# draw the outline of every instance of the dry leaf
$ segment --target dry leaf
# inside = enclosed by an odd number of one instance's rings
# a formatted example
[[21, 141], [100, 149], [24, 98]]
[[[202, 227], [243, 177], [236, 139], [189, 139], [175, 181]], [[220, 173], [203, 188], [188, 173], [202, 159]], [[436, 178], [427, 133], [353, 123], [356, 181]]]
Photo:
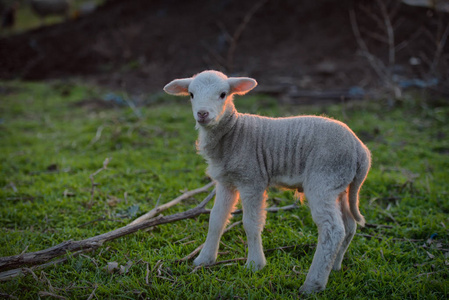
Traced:
[[75, 193], [71, 192], [67, 189], [65, 191], [64, 189], [63, 196], [66, 197], [74, 197], [75, 195]]
[[118, 270], [118, 263], [116, 262], [108, 262], [107, 267], [107, 269], [108, 273], [112, 274], [117, 268]]
[[434, 259], [436, 257], [427, 251], [426, 252], [427, 254], [430, 259]]
[[133, 264], [132, 261], [128, 261], [126, 265], [125, 266], [121, 265], [120, 268], [120, 274], [126, 274], [132, 265]]
[[118, 204], [119, 200], [119, 199], [115, 197], [110, 197], [112, 198], [108, 199], [107, 203], [110, 207], [114, 207]]

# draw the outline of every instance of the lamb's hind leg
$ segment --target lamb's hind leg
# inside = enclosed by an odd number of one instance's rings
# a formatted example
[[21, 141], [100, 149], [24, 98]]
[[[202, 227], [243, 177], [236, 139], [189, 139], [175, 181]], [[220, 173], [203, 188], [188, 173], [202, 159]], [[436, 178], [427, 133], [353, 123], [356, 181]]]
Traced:
[[340, 210], [337, 203], [338, 192], [310, 191], [306, 191], [306, 196], [308, 200], [312, 215], [314, 221], [318, 227], [318, 242], [315, 254], [310, 268], [305, 281], [300, 291], [306, 293], [318, 292], [324, 289], [327, 283], [329, 275], [337, 255], [345, 236], [345, 230]]
[[357, 226], [356, 222], [353, 217], [351, 213], [349, 208], [348, 197], [347, 191], [342, 192], [339, 197], [339, 202], [343, 221], [345, 229], [345, 237], [339, 250], [333, 266], [333, 270], [340, 270], [343, 259], [346, 252], [356, 232]]
[[202, 250], [199, 255], [194, 261], [194, 265], [208, 265], [213, 263], [216, 261], [219, 244], [220, 239], [227, 221], [230, 217], [230, 215], [238, 198], [238, 193], [235, 189], [229, 188], [217, 183], [216, 188], [216, 197], [214, 205], [210, 215], [209, 224], [209, 228], [206, 240]]
[[265, 206], [266, 195], [265, 190], [260, 190], [256, 191], [252, 189], [244, 190], [240, 190], [240, 195], [242, 200], [243, 210], [243, 223], [247, 238], [248, 248], [248, 256], [246, 266], [246, 268], [256, 271], [261, 269], [267, 264], [263, 250], [261, 233], [265, 224], [266, 213]]

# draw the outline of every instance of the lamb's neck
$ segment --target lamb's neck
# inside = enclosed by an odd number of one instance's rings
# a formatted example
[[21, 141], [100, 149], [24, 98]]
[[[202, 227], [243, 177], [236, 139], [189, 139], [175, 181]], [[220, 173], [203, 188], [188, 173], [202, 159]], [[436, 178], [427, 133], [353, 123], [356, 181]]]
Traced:
[[216, 126], [210, 127], [199, 127], [199, 135], [197, 143], [197, 148], [200, 154], [204, 156], [208, 160], [216, 158], [220, 155], [220, 149], [224, 139], [227, 134], [231, 132], [237, 123], [238, 122], [239, 114], [234, 108], [230, 111], [225, 113], [221, 120]]

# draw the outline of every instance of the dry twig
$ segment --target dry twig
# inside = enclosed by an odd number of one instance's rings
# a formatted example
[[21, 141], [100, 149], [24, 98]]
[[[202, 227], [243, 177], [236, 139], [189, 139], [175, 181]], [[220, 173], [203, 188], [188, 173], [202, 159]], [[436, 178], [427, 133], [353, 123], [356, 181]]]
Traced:
[[247, 13], [244, 17], [242, 21], [237, 28], [232, 37], [229, 49], [227, 55], [227, 63], [228, 71], [232, 73], [233, 67], [234, 55], [237, 45], [238, 41], [240, 38], [243, 32], [253, 16], [268, 0], [261, 0], [256, 3]]
[[107, 166], [110, 160], [109, 158], [106, 158], [104, 162], [103, 163], [103, 167], [99, 169], [95, 172], [90, 175], [89, 177], [91, 181], [91, 197], [90, 201], [88, 205], [89, 208], [92, 207], [94, 198], [95, 186], [97, 185], [94, 181], [94, 177], [102, 171], [107, 169]]
[[[29, 268], [23, 267], [25, 268], [19, 268], [13, 269], [6, 271], [0, 273], [0, 282], [3, 281], [7, 281], [19, 276], [30, 274], [37, 280], [37, 277], [33, 270], [38, 270], [42, 269], [59, 264], [60, 264], [67, 261], [68, 257], [66, 255], [66, 257], [42, 264], [33, 266], [34, 267]], [[85, 250], [81, 250], [71, 254], [72, 257], [74, 257], [81, 253], [92, 251], [92, 249], [89, 249]]]
[[[286, 211], [295, 209], [299, 207], [296, 203], [293, 204], [279, 207], [275, 206], [274, 206], [266, 208], [266, 211], [269, 212], [273, 212]], [[243, 213], [243, 210], [239, 209], [232, 212], [233, 216], [234, 215]]]
[[[375, 238], [381, 241], [384, 240], [388, 239], [390, 238], [379, 236], [377, 236], [366, 234], [357, 233], [356, 235], [364, 237], [370, 239]], [[397, 241], [414, 242], [422, 242], [425, 240], [421, 239], [417, 239], [399, 238], [391, 238], [392, 241]]]
[[359, 47], [363, 54], [367, 59], [373, 69], [381, 80], [385, 80], [388, 74], [387, 74], [385, 65], [377, 58], [371, 54], [366, 44], [361, 35], [357, 22], [354, 10], [350, 10], [349, 12], [352, 29]]
[[441, 55], [443, 52], [444, 47], [446, 43], [447, 39], [449, 35], [449, 23], [448, 23], [443, 34], [441, 38], [437, 43], [437, 48], [435, 54], [434, 59], [431, 66], [431, 72], [435, 72], [437, 67], [440, 60]]
[[[182, 262], [190, 260], [194, 257], [200, 252], [204, 245], [204, 243], [199, 246], [193, 251], [188, 255], [177, 261], [178, 262]], [[241, 221], [237, 221], [230, 225], [224, 230], [223, 234], [224, 234], [229, 231], [233, 228], [241, 224], [243, 222]]]
[[0, 297], [3, 299], [20, 299], [12, 295], [6, 293], [0, 292]]
[[95, 295], [95, 291], [97, 290], [98, 286], [96, 283], [94, 286], [94, 289], [90, 295], [87, 299], [88, 300], [94, 299], [93, 298]]
[[56, 294], [44, 291], [40, 291], [39, 293], [38, 291], [38, 295], [42, 297], [48, 297], [46, 296], [58, 299], [63, 299], [63, 300], [67, 299], [67, 298]]
[[150, 272], [149, 268], [149, 264], [150, 263], [146, 262], [146, 271], [145, 282], [148, 286], [149, 284], [149, 270]]
[[246, 257], [240, 257], [242, 258], [237, 258], [228, 260], [218, 261], [212, 264], [205, 266], [199, 266], [195, 267], [191, 273], [195, 273], [198, 269], [205, 268], [210, 268], [215, 266], [224, 264], [233, 263], [240, 261], [242, 261], [246, 260]]
[[152, 218], [159, 214], [161, 212], [168, 209], [168, 208], [172, 207], [180, 202], [189, 198], [199, 193], [200, 193], [204, 192], [208, 190], [215, 184], [214, 182], [210, 182], [210, 183], [200, 188], [190, 191], [185, 192], [185, 193], [171, 201], [167, 203], [160, 206], [156, 205], [156, 207], [150, 211], [139, 217], [129, 224], [129, 225], [133, 225], [138, 224], [144, 221]]
[[94, 144], [101, 138], [102, 132], [104, 128], [103, 124], [102, 126], [101, 124], [97, 129], [95, 137], [90, 141], [89, 146], [93, 145]]
[[316, 244], [296, 244], [298, 245], [283, 246], [275, 248], [267, 249], [263, 251], [266, 253], [267, 253], [280, 250], [282, 251], [290, 249], [300, 248], [304, 248], [309, 247], [309, 248], [316, 247]]
[[382, 16], [387, 38], [389, 57], [389, 64], [390, 66], [394, 65], [395, 61], [395, 53], [394, 36], [394, 32], [386, 5], [381, 0], [377, 0], [377, 3], [380, 8], [380, 9]]
[[51, 259], [66, 254], [67, 252], [71, 252], [88, 249], [95, 249], [103, 245], [104, 243], [138, 231], [146, 228], [190, 218], [193, 218], [199, 215], [210, 213], [210, 210], [205, 208], [206, 204], [215, 196], [215, 188], [200, 204], [193, 208], [184, 212], [178, 213], [172, 215], [159, 217], [133, 225], [128, 225], [106, 233], [83, 240], [79, 241], [68, 240], [50, 248], [40, 251], [5, 257], [0, 257], [0, 270], [4, 270], [22, 265], [33, 265], [46, 262]]
[[[298, 204], [291, 204], [293, 205], [289, 205], [280, 207], [272, 207], [266, 208], [267, 213], [268, 212], [276, 212], [284, 210], [290, 210], [298, 208]], [[187, 261], [192, 259], [194, 257], [200, 252], [204, 245], [204, 242], [188, 255], [177, 261], [180, 262]], [[243, 222], [239, 221], [230, 225], [224, 230], [223, 234], [227, 232], [236, 226], [241, 224]], [[244, 211], [239, 209], [232, 212], [233, 215], [240, 214]]]
[[391, 225], [376, 224], [370, 223], [366, 223], [365, 226], [367, 228], [386, 228], [390, 229], [395, 227]]

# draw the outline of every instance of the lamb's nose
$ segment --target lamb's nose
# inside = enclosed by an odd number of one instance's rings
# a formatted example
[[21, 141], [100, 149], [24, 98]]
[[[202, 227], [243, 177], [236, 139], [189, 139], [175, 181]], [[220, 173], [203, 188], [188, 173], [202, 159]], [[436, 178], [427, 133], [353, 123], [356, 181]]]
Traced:
[[204, 119], [208, 117], [209, 113], [209, 112], [202, 110], [200, 111], [198, 111], [197, 114], [200, 119]]

